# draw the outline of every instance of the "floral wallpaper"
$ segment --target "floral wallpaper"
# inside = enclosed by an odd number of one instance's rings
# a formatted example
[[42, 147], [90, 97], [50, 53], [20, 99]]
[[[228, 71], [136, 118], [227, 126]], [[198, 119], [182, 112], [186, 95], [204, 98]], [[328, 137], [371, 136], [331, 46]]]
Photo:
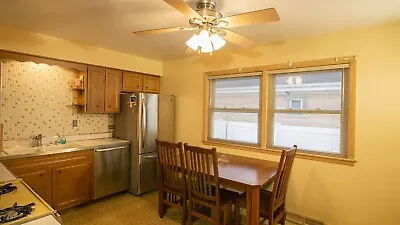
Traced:
[[[4, 126], [3, 133], [4, 140], [13, 140], [30, 138], [35, 135], [40, 134], [44, 136], [66, 135], [77, 135], [110, 132], [108, 126], [113, 124], [113, 114], [86, 114], [78, 112], [77, 108], [72, 106], [73, 98], [73, 91], [71, 87], [77, 75], [77, 71], [67, 69], [57, 66], [51, 66], [44, 64], [38, 64], [31, 62], [19, 62], [12, 60], [7, 60], [2, 62], [1, 68], [2, 76], [2, 83], [1, 122]], [[77, 127], [72, 127], [73, 120], [77, 120]]]

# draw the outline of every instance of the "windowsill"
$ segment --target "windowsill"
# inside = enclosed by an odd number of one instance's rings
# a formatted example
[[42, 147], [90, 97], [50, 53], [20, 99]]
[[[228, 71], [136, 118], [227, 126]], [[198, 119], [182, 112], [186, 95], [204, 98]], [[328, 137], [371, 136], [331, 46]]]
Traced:
[[[230, 148], [248, 151], [271, 154], [279, 155], [282, 154], [280, 150], [264, 148], [248, 146], [236, 144], [226, 143], [213, 141], [203, 140], [203, 144], [213, 146]], [[354, 166], [357, 161], [353, 159], [348, 159], [336, 157], [320, 155], [312, 154], [301, 152], [297, 152], [296, 157], [304, 159], [313, 160], [331, 163], [346, 165], [350, 166]]]

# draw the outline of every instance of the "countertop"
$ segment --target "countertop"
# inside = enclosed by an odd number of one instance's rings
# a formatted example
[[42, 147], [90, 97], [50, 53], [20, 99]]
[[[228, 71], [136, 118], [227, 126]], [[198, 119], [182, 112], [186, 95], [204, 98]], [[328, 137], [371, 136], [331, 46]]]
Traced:
[[87, 149], [97, 148], [101, 148], [112, 147], [116, 145], [129, 144], [130, 144], [130, 142], [125, 140], [113, 138], [105, 138], [103, 139], [97, 139], [85, 140], [72, 142], [70, 143], [78, 145], [81, 147]]
[[[65, 145], [49, 146], [45, 151], [46, 147], [24, 154], [12, 154], [13, 148], [8, 148], [4, 150], [9, 154], [5, 155], [5, 154], [0, 155], [0, 161], [3, 160], [19, 158], [29, 157], [41, 155], [45, 155], [62, 153], [86, 150], [99, 148], [103, 148], [114, 147], [119, 145], [130, 144], [130, 141], [120, 139], [112, 138], [101, 138], [99, 139], [95, 139], [76, 141], [69, 142]], [[15, 150], [20, 149], [24, 149], [20, 147], [16, 147]], [[57, 149], [49, 149], [54, 147]], [[62, 148], [64, 146], [67, 148]], [[31, 148], [24, 148], [27, 149]]]

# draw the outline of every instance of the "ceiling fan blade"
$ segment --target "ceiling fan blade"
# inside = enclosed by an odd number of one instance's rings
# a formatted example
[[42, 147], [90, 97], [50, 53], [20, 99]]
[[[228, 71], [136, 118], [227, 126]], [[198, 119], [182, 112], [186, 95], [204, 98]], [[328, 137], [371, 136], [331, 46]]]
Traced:
[[192, 18], [198, 18], [203, 19], [198, 13], [182, 0], [163, 0], [164, 2], [168, 4], [172, 7], [186, 16]]
[[154, 30], [137, 31], [132, 33], [136, 35], [137, 36], [143, 36], [147, 35], [160, 34], [169, 32], [184, 31], [193, 30], [193, 28], [175, 27], [172, 28], [152, 29]]
[[280, 20], [279, 16], [274, 8], [267, 8], [269, 9], [265, 9], [246, 13], [230, 16], [231, 17], [222, 18], [222, 20], [226, 21], [229, 23], [228, 28], [242, 26], [254, 24], [271, 22], [275, 22]]
[[238, 34], [227, 29], [223, 29], [226, 33], [226, 35], [222, 37], [226, 40], [243, 48], [252, 48], [256, 46], [257, 44], [257, 42], [244, 36]]

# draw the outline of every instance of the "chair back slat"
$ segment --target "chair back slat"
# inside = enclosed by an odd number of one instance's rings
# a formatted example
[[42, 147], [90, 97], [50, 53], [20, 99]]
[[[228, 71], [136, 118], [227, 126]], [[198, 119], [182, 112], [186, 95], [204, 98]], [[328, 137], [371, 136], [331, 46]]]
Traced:
[[276, 178], [274, 183], [270, 205], [273, 212], [278, 208], [281, 207], [284, 201], [288, 184], [289, 178], [295, 155], [297, 148], [296, 144], [291, 150], [282, 150], [282, 152], [280, 160], [277, 171]]
[[207, 149], [195, 146], [190, 146], [186, 144], [184, 145], [185, 153], [185, 159], [187, 168], [188, 176], [188, 186], [189, 194], [196, 197], [205, 199], [209, 201], [217, 202], [217, 199], [219, 199], [219, 186], [218, 169], [217, 154], [215, 148]]
[[160, 177], [161, 181], [164, 186], [180, 190], [184, 189], [185, 178], [183, 174], [182, 168], [183, 158], [183, 146], [181, 142], [176, 144], [177, 143], [172, 143], [156, 140], [157, 150], [158, 156]]

